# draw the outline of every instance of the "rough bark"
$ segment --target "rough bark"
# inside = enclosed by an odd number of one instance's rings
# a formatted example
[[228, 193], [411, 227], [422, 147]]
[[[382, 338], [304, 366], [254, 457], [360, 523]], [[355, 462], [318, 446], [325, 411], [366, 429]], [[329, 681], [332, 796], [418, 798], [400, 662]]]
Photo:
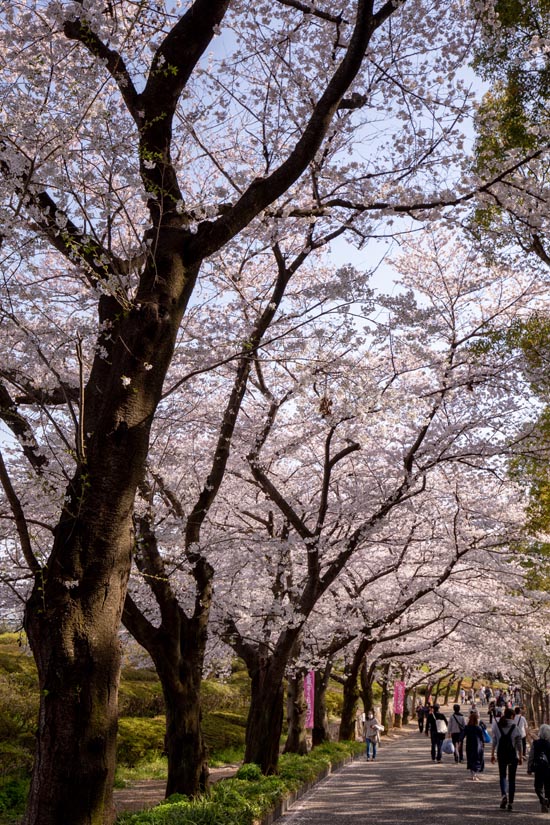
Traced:
[[[201, 727], [202, 712], [201, 705], [201, 684], [204, 655], [203, 644], [200, 640], [202, 630], [195, 621], [189, 621], [183, 616], [167, 630], [161, 628], [152, 639], [141, 638], [153, 660], [162, 686], [166, 712], [165, 748], [168, 760], [168, 773], [166, 789], [166, 796], [176, 793], [194, 797], [208, 790], [208, 769], [206, 749]], [[127, 621], [127, 610], [125, 610], [125, 624]]]
[[126, 597], [122, 621], [134, 637], [148, 652], [154, 663], [162, 686], [166, 711], [165, 749], [168, 757], [168, 773], [166, 796], [176, 793], [194, 797], [208, 789], [208, 770], [205, 745], [201, 728], [201, 684], [207, 637], [207, 626], [212, 594], [212, 570], [201, 558], [194, 566], [196, 593], [194, 613], [189, 618], [181, 608], [166, 573], [148, 517], [139, 519], [139, 551], [136, 555], [136, 564], [150, 582], [161, 614], [161, 624], [156, 628], [146, 619], [130, 597]]
[[283, 676], [280, 663], [264, 659], [260, 659], [255, 670], [251, 675], [251, 698], [246, 731], [246, 743], [244, 763], [257, 763], [266, 776], [277, 772], [280, 742], [283, 724], [283, 703], [284, 699]]
[[[359, 700], [359, 688], [358, 684], [359, 674], [368, 650], [372, 647], [371, 639], [363, 637], [360, 642], [350, 663], [346, 666], [344, 674], [344, 684], [339, 741], [351, 740], [355, 739], [355, 714], [358, 698]], [[365, 712], [369, 709], [365, 707]]]
[[326, 666], [324, 671], [315, 671], [315, 692], [314, 715], [314, 726], [312, 732], [312, 746], [315, 747], [324, 743], [330, 741], [330, 733], [328, 719], [326, 700], [326, 693], [333, 663], [329, 662]]
[[[117, 301], [109, 297], [100, 298], [100, 320], [111, 324], [108, 346], [108, 359], [96, 357], [86, 390], [84, 407], [83, 442], [79, 446], [77, 471], [68, 488], [48, 565], [36, 573], [34, 586], [26, 606], [25, 626], [37, 665], [40, 688], [40, 705], [35, 760], [24, 825], [100, 825], [112, 821], [111, 789], [114, 772], [120, 656], [118, 633], [134, 545], [132, 516], [136, 487], [143, 475], [152, 418], [161, 395], [162, 381], [172, 355], [175, 337], [185, 302], [180, 287], [186, 276], [182, 260], [161, 237], [167, 270], [162, 292], [157, 291], [154, 308], [137, 307], [123, 314]], [[170, 313], [159, 312], [160, 305], [170, 302]], [[154, 363], [158, 369], [144, 370], [144, 362]], [[129, 378], [131, 391], [121, 382], [121, 375]]]
[[307, 704], [305, 699], [304, 686], [304, 673], [300, 673], [288, 679], [287, 688], [287, 725], [288, 729], [287, 738], [283, 750], [284, 753], [294, 753], [304, 755], [308, 753], [305, 724], [307, 712]]
[[381, 667], [382, 677], [381, 681], [382, 685], [381, 704], [381, 723], [384, 727], [385, 732], [387, 732], [390, 726], [389, 713], [389, 682], [390, 664], [386, 663]]
[[343, 687], [343, 698], [340, 727], [339, 732], [339, 741], [355, 740], [355, 716], [357, 704], [359, 697], [359, 691], [357, 681], [357, 672], [353, 673], [346, 673], [346, 676]]
[[374, 674], [374, 668], [371, 670], [367, 665], [366, 657], [361, 668], [360, 674], [361, 686], [361, 693], [364, 709], [366, 714], [370, 709], [374, 709], [374, 694], [373, 690]]
[[[157, 671], [161, 679], [166, 708], [166, 721], [165, 748], [168, 759], [168, 773], [166, 791], [166, 798], [174, 793], [180, 793], [192, 797], [208, 790], [208, 770], [206, 750], [201, 727], [202, 716], [200, 698], [200, 687], [202, 668], [202, 657], [192, 656], [188, 658], [180, 653], [171, 661], [165, 656], [161, 667], [156, 661]], [[182, 645], [183, 651], [187, 647]]]

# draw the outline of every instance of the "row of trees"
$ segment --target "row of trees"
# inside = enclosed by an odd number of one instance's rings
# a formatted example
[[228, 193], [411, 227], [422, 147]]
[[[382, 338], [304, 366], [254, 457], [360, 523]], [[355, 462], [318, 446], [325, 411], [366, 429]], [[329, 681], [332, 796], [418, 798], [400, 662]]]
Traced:
[[[473, 96], [462, 77], [475, 45], [486, 50], [500, 3], [346, 2], [338, 14], [326, 3], [194, 1], [176, 8], [164, 3], [29, 0], [2, 11], [2, 122], [0, 130], [2, 313], [0, 416], [8, 432], [0, 454], [4, 592], [19, 597], [42, 688], [37, 751], [25, 825], [110, 822], [120, 656], [118, 633], [121, 620], [152, 657], [162, 682], [167, 712], [168, 791], [194, 795], [207, 785], [207, 763], [200, 723], [200, 682], [207, 664], [238, 653], [248, 666], [252, 689], [245, 758], [275, 771], [283, 717], [283, 679], [289, 677], [298, 697], [304, 669], [318, 669], [320, 691], [336, 658], [346, 662], [342, 735], [348, 735], [359, 684], [368, 705], [375, 663], [390, 661], [468, 664], [483, 651], [479, 631], [506, 632], [503, 616], [528, 615], [522, 568], [510, 548], [519, 545], [525, 516], [507, 462], [528, 441], [541, 406], [522, 368], [522, 350], [501, 342], [547, 299], [539, 266], [491, 261], [436, 228], [404, 245], [393, 266], [401, 284], [391, 297], [372, 293], [365, 270], [336, 265], [326, 252], [338, 237], [353, 238], [361, 246], [380, 234], [403, 236], [412, 216], [421, 228], [445, 214], [456, 238], [474, 196], [485, 210], [506, 200], [544, 155], [542, 146], [503, 149], [498, 163], [473, 172], [461, 131], [473, 115]], [[302, 727], [291, 719], [289, 748], [301, 748]], [[314, 736], [325, 735], [322, 717]]]

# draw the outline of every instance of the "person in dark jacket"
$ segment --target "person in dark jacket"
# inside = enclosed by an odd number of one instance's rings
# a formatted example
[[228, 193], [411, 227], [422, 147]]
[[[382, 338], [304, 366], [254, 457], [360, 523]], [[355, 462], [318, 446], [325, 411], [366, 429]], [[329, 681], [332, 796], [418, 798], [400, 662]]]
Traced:
[[467, 724], [464, 729], [464, 740], [466, 744], [466, 752], [467, 768], [470, 772], [472, 780], [477, 781], [479, 778], [478, 774], [484, 770], [484, 747], [483, 732], [479, 722], [479, 714], [475, 711], [471, 711]]
[[454, 746], [454, 756], [455, 762], [463, 762], [463, 741], [466, 722], [464, 717], [460, 711], [460, 705], [456, 703], [453, 707], [453, 713], [450, 717], [449, 722], [448, 731], [451, 735], [452, 742]]
[[430, 735], [431, 741], [431, 754], [432, 762], [441, 762], [442, 756], [441, 748], [448, 729], [447, 718], [441, 713], [439, 704], [434, 704], [433, 708], [433, 712], [428, 715], [426, 733]]
[[539, 738], [532, 743], [528, 760], [528, 774], [534, 774], [534, 788], [541, 805], [541, 812], [548, 813], [550, 805], [550, 725], [542, 724], [539, 731]]
[[[498, 761], [500, 787], [502, 796], [500, 807], [512, 811], [515, 792], [517, 766], [523, 762], [521, 734], [519, 729], [514, 722], [514, 713], [513, 708], [505, 708], [503, 716], [497, 723], [496, 719], [492, 725], [492, 762]], [[506, 780], [508, 776], [508, 788]]]
[[416, 708], [416, 713], [419, 731], [422, 734], [424, 730], [425, 716], [425, 709], [423, 703], [419, 702]]

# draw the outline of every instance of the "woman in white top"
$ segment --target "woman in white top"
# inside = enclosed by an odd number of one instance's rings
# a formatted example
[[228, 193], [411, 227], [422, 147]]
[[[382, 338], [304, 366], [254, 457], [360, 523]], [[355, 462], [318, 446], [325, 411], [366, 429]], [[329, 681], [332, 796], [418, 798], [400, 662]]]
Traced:
[[377, 749], [380, 739], [380, 732], [385, 728], [377, 721], [373, 710], [370, 710], [367, 714], [365, 725], [366, 758], [368, 762], [370, 758], [370, 751], [372, 745], [372, 760], [376, 758]]

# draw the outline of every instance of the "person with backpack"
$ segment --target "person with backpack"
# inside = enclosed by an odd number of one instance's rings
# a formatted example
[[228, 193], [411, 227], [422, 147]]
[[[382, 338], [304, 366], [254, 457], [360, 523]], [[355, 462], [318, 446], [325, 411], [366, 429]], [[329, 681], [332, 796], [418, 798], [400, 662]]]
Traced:
[[449, 720], [448, 731], [450, 733], [452, 742], [454, 746], [454, 756], [455, 762], [463, 762], [463, 745], [464, 731], [466, 723], [464, 717], [460, 711], [460, 704], [456, 704], [452, 706], [454, 711]]
[[479, 781], [478, 774], [483, 771], [485, 766], [484, 755], [484, 745], [483, 732], [479, 722], [479, 714], [475, 711], [471, 711], [467, 724], [464, 729], [464, 737], [466, 744], [466, 751], [467, 767], [470, 772], [472, 781]]
[[492, 728], [492, 746], [491, 763], [498, 762], [500, 788], [502, 797], [500, 807], [512, 812], [515, 793], [515, 783], [518, 764], [523, 763], [521, 733], [514, 721], [514, 708], [505, 708], [503, 715], [499, 721], [494, 720]]
[[539, 738], [533, 741], [530, 749], [528, 761], [528, 774], [534, 774], [534, 788], [540, 802], [541, 808], [541, 812], [548, 813], [550, 806], [550, 725], [546, 724], [542, 724], [539, 730]]
[[448, 730], [447, 718], [441, 713], [439, 704], [434, 704], [433, 711], [428, 715], [426, 733], [430, 735], [431, 741], [431, 754], [432, 762], [441, 762], [442, 758], [442, 754], [441, 747]]

